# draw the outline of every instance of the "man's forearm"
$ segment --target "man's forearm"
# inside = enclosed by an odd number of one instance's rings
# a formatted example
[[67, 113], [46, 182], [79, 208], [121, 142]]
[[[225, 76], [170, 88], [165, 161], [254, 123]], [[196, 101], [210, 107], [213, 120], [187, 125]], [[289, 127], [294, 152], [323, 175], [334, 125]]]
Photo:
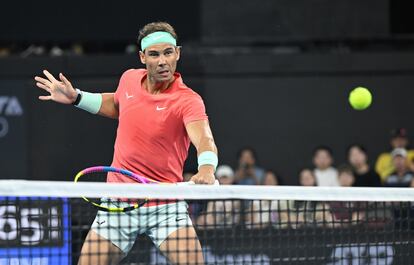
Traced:
[[[198, 156], [199, 156], [204, 152], [213, 152], [217, 157], [217, 148], [212, 137], [203, 137], [201, 140], [199, 145], [197, 149]], [[201, 172], [214, 174], [216, 165], [213, 165], [213, 163], [209, 164], [199, 165], [199, 171]]]
[[99, 114], [99, 115], [115, 119], [118, 118], [119, 114], [118, 107], [115, 103], [114, 98], [114, 93], [92, 93], [76, 89], [77, 93], [77, 97], [72, 104], [79, 108], [84, 110], [92, 114]]
[[215, 144], [214, 139], [211, 137], [203, 137], [200, 141], [199, 145], [197, 148], [197, 153], [199, 156], [202, 152], [209, 151], [213, 152], [216, 154], [218, 153], [217, 148]]

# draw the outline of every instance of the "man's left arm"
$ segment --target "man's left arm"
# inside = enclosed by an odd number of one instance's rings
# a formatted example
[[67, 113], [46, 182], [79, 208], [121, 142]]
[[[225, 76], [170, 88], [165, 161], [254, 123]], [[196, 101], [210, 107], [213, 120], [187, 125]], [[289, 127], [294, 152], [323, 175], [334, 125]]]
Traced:
[[[186, 126], [186, 130], [189, 136], [191, 141], [197, 150], [197, 156], [199, 156], [205, 152], [213, 152], [217, 157], [217, 148], [214, 142], [214, 140], [209, 124], [207, 120], [200, 120], [198, 121], [189, 122]], [[216, 165], [208, 164], [199, 165], [198, 173], [193, 176], [190, 180], [197, 184], [214, 184], [215, 180], [214, 174]]]

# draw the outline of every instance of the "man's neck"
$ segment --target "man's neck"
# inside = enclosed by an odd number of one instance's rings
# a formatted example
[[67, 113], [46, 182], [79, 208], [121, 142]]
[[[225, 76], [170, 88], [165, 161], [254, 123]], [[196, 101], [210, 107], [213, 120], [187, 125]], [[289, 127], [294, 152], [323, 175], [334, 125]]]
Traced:
[[330, 169], [331, 167], [330, 165], [329, 167], [323, 168], [316, 168], [320, 171], [326, 171]]
[[397, 169], [396, 171], [396, 175], [400, 177], [406, 176], [404, 175], [407, 173], [407, 169]]
[[162, 82], [157, 82], [151, 78], [149, 76], [144, 83], [145, 85], [145, 89], [151, 94], [155, 94], [153, 95], [159, 94], [168, 89], [175, 79], [174, 77], [170, 80]]
[[369, 166], [367, 164], [363, 164], [361, 165], [356, 167], [356, 172], [359, 174], [364, 174], [368, 172], [369, 170]]

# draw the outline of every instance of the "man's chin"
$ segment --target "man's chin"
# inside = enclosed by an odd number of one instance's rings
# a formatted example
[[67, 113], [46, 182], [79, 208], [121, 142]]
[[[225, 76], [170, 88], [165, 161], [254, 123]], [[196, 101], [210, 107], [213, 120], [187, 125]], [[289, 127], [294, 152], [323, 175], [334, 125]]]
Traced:
[[161, 83], [171, 81], [173, 79], [173, 75], [170, 75], [166, 76], [157, 76], [156, 81], [157, 83]]

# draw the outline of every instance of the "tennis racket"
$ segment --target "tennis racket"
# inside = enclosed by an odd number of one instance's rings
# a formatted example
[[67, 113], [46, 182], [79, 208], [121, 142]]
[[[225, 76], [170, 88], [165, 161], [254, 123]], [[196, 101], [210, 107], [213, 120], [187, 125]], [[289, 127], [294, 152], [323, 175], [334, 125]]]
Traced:
[[[102, 176], [105, 175], [105, 181], [106, 179], [106, 173], [111, 172], [117, 173], [126, 176], [139, 183], [148, 184], [156, 184], [160, 182], [139, 175], [127, 170], [123, 169], [119, 169], [114, 167], [104, 166], [94, 166], [82, 170], [74, 177], [74, 182], [78, 182], [82, 179], [84, 181], [95, 181], [101, 182], [103, 181]], [[82, 198], [96, 208], [101, 211], [112, 212], [128, 212], [137, 209], [147, 203], [149, 199], [145, 199], [134, 201], [132, 205], [127, 207], [112, 207], [106, 206], [102, 203], [106, 200], [102, 199], [96, 200], [82, 196]], [[105, 205], [110, 205], [109, 203]]]
[[[124, 175], [139, 183], [146, 184], [188, 185], [195, 184], [191, 181], [187, 182], [173, 183], [164, 183], [145, 177], [139, 175], [127, 170], [108, 166], [94, 166], [81, 170], [75, 177], [74, 182], [79, 182], [80, 179], [87, 181], [102, 182], [106, 181], [106, 175], [108, 172], [112, 172]], [[112, 212], [128, 212], [137, 209], [147, 203], [149, 200], [148, 198], [136, 201], [135, 200], [131, 206], [125, 207], [109, 207], [104, 205], [103, 202], [109, 200], [100, 199], [96, 200], [82, 196], [82, 198], [96, 208], [101, 211]], [[219, 183], [216, 179], [214, 185], [219, 185]]]

